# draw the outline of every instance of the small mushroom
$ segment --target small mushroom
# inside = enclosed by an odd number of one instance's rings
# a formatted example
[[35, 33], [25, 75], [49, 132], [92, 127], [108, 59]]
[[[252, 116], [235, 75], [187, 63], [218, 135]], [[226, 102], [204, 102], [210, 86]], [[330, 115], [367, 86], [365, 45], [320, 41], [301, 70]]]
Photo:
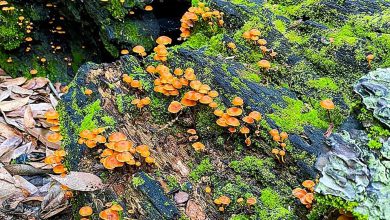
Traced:
[[89, 206], [84, 206], [79, 209], [79, 214], [83, 217], [87, 217], [92, 215], [93, 213], [93, 211], [91, 207]]
[[282, 163], [285, 163], [284, 158], [284, 157], [286, 153], [284, 150], [280, 150], [279, 153], [279, 154], [281, 157]]
[[200, 151], [204, 151], [205, 149], [205, 145], [200, 142], [196, 142], [192, 144], [192, 148], [193, 147], [195, 151], [199, 152]]
[[242, 106], [244, 103], [243, 99], [239, 97], [235, 97], [232, 101], [232, 104], [235, 106]]
[[181, 103], [176, 101], [172, 101], [168, 107], [168, 111], [171, 113], [177, 113], [182, 109], [182, 105]]
[[273, 149], [272, 149], [271, 153], [275, 155], [275, 156], [278, 160], [280, 163], [280, 159], [278, 155], [279, 154], [279, 150], [275, 148]]

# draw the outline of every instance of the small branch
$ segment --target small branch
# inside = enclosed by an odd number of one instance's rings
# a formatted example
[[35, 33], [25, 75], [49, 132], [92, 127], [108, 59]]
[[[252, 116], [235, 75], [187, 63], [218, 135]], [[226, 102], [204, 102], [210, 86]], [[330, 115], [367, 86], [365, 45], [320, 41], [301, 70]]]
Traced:
[[52, 91], [59, 100], [61, 100], [61, 98], [58, 93], [56, 89], [55, 90], [54, 86], [51, 82], [50, 80], [49, 82], [49, 86]]
[[4, 167], [10, 174], [15, 175], [24, 175], [28, 176], [44, 174], [52, 173], [52, 171], [48, 169], [47, 170], [41, 169], [36, 168], [32, 166], [24, 164], [11, 164], [9, 165], [5, 165]]

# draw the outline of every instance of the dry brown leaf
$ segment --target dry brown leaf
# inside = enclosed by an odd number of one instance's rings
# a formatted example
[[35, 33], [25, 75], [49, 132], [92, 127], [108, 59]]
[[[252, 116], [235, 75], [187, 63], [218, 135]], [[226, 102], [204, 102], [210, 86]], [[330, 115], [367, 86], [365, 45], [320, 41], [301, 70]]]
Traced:
[[18, 188], [15, 185], [15, 181], [11, 174], [5, 169], [3, 168], [1, 164], [0, 165], [0, 204], [4, 203], [3, 202], [3, 201], [12, 196], [19, 195], [23, 195], [22, 191]]
[[204, 220], [206, 219], [206, 215], [205, 215], [204, 211], [201, 206], [196, 203], [195, 201], [191, 200], [189, 200], [187, 204], [187, 206], [185, 212], [188, 217], [192, 220]]
[[11, 89], [12, 92], [15, 93], [25, 95], [31, 95], [33, 94], [33, 90], [26, 89], [19, 86], [12, 86]]
[[22, 137], [22, 134], [18, 131], [15, 129], [4, 123], [0, 122], [0, 136], [2, 136], [6, 138], [8, 138], [16, 136]]
[[13, 150], [21, 144], [22, 140], [20, 137], [16, 136], [15, 136], [8, 139], [2, 143], [0, 145], [0, 157], [4, 154], [8, 152]]
[[61, 189], [60, 185], [58, 184], [57, 184], [51, 187], [50, 186], [48, 193], [44, 198], [41, 204], [41, 213], [40, 217], [43, 219], [47, 219], [61, 212], [67, 208], [69, 203], [67, 199], [65, 197], [65, 191]]
[[36, 90], [34, 89], [38, 89], [43, 87], [50, 81], [46, 78], [42, 77], [36, 77], [30, 80], [24, 85], [23, 84], [22, 88]]
[[105, 186], [104, 185], [99, 177], [93, 174], [84, 172], [79, 172], [73, 171], [69, 173], [64, 177], [59, 176], [61, 175], [50, 175], [53, 179], [66, 186], [73, 190], [80, 191], [93, 191], [101, 189]]
[[38, 188], [22, 177], [18, 175], [14, 175], [13, 177], [15, 180], [15, 186], [23, 190], [24, 190], [28, 191], [30, 195], [32, 195], [38, 191]]
[[28, 107], [25, 110], [23, 120], [24, 118], [24, 126], [27, 128], [34, 128], [36, 123], [33, 117], [33, 114], [30, 106], [26, 106]]
[[4, 112], [7, 112], [15, 110], [27, 104], [29, 100], [29, 97], [24, 97], [26, 98], [20, 98], [15, 100], [9, 101], [4, 101], [0, 102], [0, 110]]
[[51, 93], [50, 96], [50, 101], [54, 109], [58, 104], [58, 101]]
[[8, 98], [11, 94], [11, 90], [7, 90], [3, 91], [0, 91], [0, 102]]
[[14, 78], [6, 79], [4, 82], [0, 83], [0, 87], [8, 87], [16, 85], [21, 85], [26, 82], [27, 79], [24, 77], [20, 77], [18, 78]]

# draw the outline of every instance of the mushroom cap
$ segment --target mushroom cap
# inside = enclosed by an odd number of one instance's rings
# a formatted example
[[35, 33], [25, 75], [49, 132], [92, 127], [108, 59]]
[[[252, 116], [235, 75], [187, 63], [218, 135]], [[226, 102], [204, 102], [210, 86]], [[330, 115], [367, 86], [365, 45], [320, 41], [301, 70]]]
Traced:
[[252, 29], [249, 31], [250, 35], [256, 36], [260, 36], [261, 32], [257, 29]]
[[152, 157], [149, 156], [145, 158], [145, 162], [149, 164], [154, 164], [155, 163], [155, 159]]
[[269, 132], [271, 136], [274, 136], [279, 135], [279, 131], [276, 129], [271, 129], [273, 130], [269, 130], [271, 131]]
[[228, 111], [226, 111], [229, 116], [240, 116], [242, 113], [243, 112], [241, 108], [236, 107], [232, 107], [228, 109], [226, 110]]
[[304, 197], [306, 202], [310, 204], [311, 204], [314, 199], [314, 194], [312, 193], [307, 193]]
[[241, 203], [245, 200], [241, 197], [237, 199], [237, 203]]
[[196, 135], [196, 133], [197, 133], [195, 129], [189, 129], [188, 128], [187, 133], [194, 135]]
[[80, 132], [79, 135], [81, 138], [87, 139], [87, 138], [91, 133], [91, 131], [89, 130], [84, 130]]
[[279, 135], [274, 135], [273, 138], [274, 141], [279, 142], [281, 139]]
[[140, 54], [144, 53], [145, 52], [145, 48], [143, 46], [139, 45], [135, 46], [132, 50], [133, 50], [133, 52]]
[[203, 151], [205, 148], [204, 144], [203, 144], [200, 142], [196, 142], [192, 144], [192, 146], [195, 150], [196, 151]]
[[244, 102], [242, 98], [238, 97], [236, 97], [232, 100], [232, 104], [235, 106], [242, 106]]
[[199, 102], [203, 104], [209, 104], [213, 102], [213, 100], [210, 96], [206, 95], [203, 96], [203, 97], [199, 99]]
[[53, 164], [57, 164], [61, 163], [61, 159], [63, 159], [59, 156], [57, 156], [53, 154], [54, 155], [50, 155], [45, 158], [44, 161], [45, 164], [49, 164], [49, 165]]
[[210, 92], [209, 90], [208, 95], [213, 98], [218, 97], [219, 93], [217, 91], [213, 90], [211, 91]]
[[272, 149], [271, 153], [273, 154], [277, 154], [275, 155], [279, 154], [279, 150], [275, 148], [273, 149]]
[[59, 157], [63, 157], [66, 156], [66, 151], [62, 149], [61, 149], [54, 151], [54, 155]]
[[90, 89], [85, 89], [84, 94], [86, 95], [90, 95], [94, 92]]
[[333, 110], [335, 107], [335, 106], [332, 100], [328, 99], [327, 99], [320, 101], [320, 106], [325, 109], [329, 110]]
[[366, 57], [367, 60], [373, 60], [375, 56], [372, 54], [368, 54]]
[[114, 147], [113, 151], [114, 150], [118, 152], [125, 152], [130, 150], [130, 149], [133, 145], [133, 143], [131, 141], [123, 140], [122, 141], [116, 142], [114, 146]]
[[190, 91], [185, 93], [183, 98], [188, 99], [193, 101], [197, 101], [201, 98], [202, 98], [203, 95], [195, 91]]
[[129, 152], [122, 152], [120, 153], [115, 156], [118, 161], [121, 162], [126, 162], [131, 160], [134, 159], [133, 155]]
[[39, 72], [35, 69], [31, 69], [30, 72], [31, 75], [34, 75], [38, 73]]
[[167, 45], [172, 43], [172, 39], [166, 36], [161, 36], [157, 38], [156, 41], [157, 44]]
[[202, 83], [198, 80], [194, 80], [190, 82], [190, 87], [195, 90], [199, 90], [202, 85]]
[[152, 11], [153, 9], [154, 8], [150, 5], [146, 5], [144, 9], [146, 10], [144, 11]]
[[118, 205], [119, 204], [115, 204], [111, 206], [110, 209], [114, 211], [123, 211], [123, 210], [122, 206]]
[[125, 49], [123, 49], [120, 51], [121, 55], [125, 55], [129, 54], [129, 50]]
[[219, 120], [218, 118], [216, 122], [219, 126], [223, 127], [227, 127], [228, 126], [227, 122], [225, 118], [219, 118]]
[[121, 132], [115, 132], [111, 134], [108, 139], [111, 142], [117, 142], [127, 140], [127, 139], [126, 135]]
[[97, 135], [95, 138], [95, 142], [96, 141], [99, 143], [106, 143], [106, 137], [105, 137], [101, 135]]
[[147, 157], [150, 155], [149, 147], [146, 145], [140, 145], [136, 147], [136, 152], [140, 154], [142, 155], [140, 156]]
[[246, 116], [242, 118], [243, 121], [249, 124], [253, 124], [254, 123], [254, 119], [253, 118], [249, 116]]
[[250, 205], [254, 205], [258, 202], [257, 201], [255, 197], [252, 197], [248, 198], [246, 202], [248, 206], [249, 205], [252, 206]]
[[58, 166], [57, 164], [54, 168], [53, 166], [53, 172], [57, 174], [61, 174], [65, 172], [66, 172], [67, 169], [66, 169], [64, 165], [60, 164]]
[[91, 207], [89, 206], [84, 206], [79, 209], [79, 214], [84, 217], [86, 217], [92, 215], [93, 211]]
[[233, 117], [230, 117], [226, 119], [226, 124], [234, 127], [238, 127], [240, 124], [239, 120], [237, 118]]
[[234, 133], [238, 130], [234, 127], [229, 127], [228, 129], [230, 133]]
[[156, 73], [156, 68], [153, 66], [147, 66], [146, 70], [147, 72], [152, 74]]
[[111, 170], [117, 168], [115, 167], [120, 167], [124, 165], [124, 163], [123, 162], [119, 162], [116, 158], [116, 155], [114, 154], [112, 155], [102, 159], [103, 166], [107, 169]]
[[114, 154], [114, 151], [111, 149], [104, 149], [100, 156], [103, 157], [105, 157], [110, 156]]
[[189, 107], [196, 106], [197, 102], [193, 100], [188, 99], [183, 97], [184, 98], [182, 98], [180, 103], [185, 106]]
[[120, 216], [119, 218], [119, 213], [116, 211], [112, 210], [109, 208], [104, 210], [99, 213], [99, 217], [104, 220], [119, 220]]
[[92, 148], [96, 147], [97, 143], [97, 141], [93, 140], [87, 140], [86, 139], [85, 144], [88, 148]]
[[304, 186], [304, 187], [309, 189], [315, 186], [315, 185], [314, 181], [310, 180], [305, 180], [304, 182], [303, 180], [302, 186]]
[[245, 134], [249, 134], [250, 133], [250, 129], [248, 127], [245, 126], [241, 127], [240, 132], [240, 133]]
[[249, 117], [250, 117], [257, 121], [260, 121], [262, 117], [261, 113], [257, 111], [253, 111], [249, 113]]
[[282, 132], [281, 131], [280, 136], [282, 140], [283, 141], [288, 138], [288, 136], [287, 132]]
[[280, 150], [279, 153], [280, 156], [285, 156], [286, 152], [284, 150]]
[[258, 65], [258, 66], [265, 69], [269, 69], [271, 66], [270, 62], [266, 60], [261, 60], [257, 63]]
[[221, 204], [225, 205], [229, 205], [231, 201], [229, 197], [225, 196], [222, 196], [217, 199], [221, 202]]
[[214, 115], [219, 116], [217, 117], [221, 117], [224, 113], [225, 112], [219, 109], [215, 109], [217, 110], [214, 110]]
[[47, 119], [58, 119], [59, 117], [59, 113], [56, 111], [52, 109], [47, 111], [46, 111], [44, 115], [46, 118]]
[[61, 134], [55, 132], [53, 133], [52, 133], [47, 136], [47, 140], [52, 143], [55, 143], [62, 140], [63, 138]]
[[263, 46], [267, 44], [267, 41], [264, 39], [260, 39], [256, 42], [260, 45]]
[[295, 188], [292, 192], [292, 193], [296, 198], [300, 199], [306, 195], [307, 193], [307, 191], [303, 189], [299, 188]]
[[172, 101], [168, 107], [168, 111], [171, 113], [178, 113], [182, 108], [182, 104], [180, 102], [176, 101]]

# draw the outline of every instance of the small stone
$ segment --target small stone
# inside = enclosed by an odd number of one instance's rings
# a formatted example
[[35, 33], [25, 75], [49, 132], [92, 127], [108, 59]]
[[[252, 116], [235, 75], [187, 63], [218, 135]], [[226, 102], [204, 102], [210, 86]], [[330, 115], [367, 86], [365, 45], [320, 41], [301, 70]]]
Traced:
[[176, 203], [179, 204], [181, 204], [187, 202], [189, 198], [189, 194], [185, 192], [179, 191], [179, 192], [175, 194], [174, 198]]

